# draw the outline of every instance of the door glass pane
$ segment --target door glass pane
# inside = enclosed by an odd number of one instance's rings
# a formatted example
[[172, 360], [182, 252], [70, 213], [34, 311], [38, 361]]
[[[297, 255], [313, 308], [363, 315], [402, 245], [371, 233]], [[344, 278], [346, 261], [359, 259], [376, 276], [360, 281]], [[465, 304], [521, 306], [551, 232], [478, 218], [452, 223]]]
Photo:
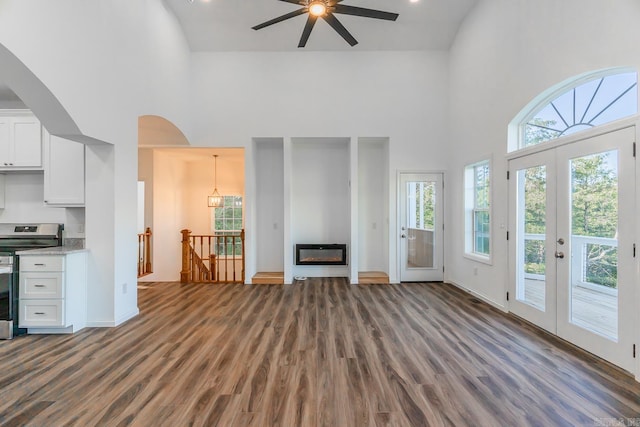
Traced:
[[407, 254], [407, 268], [432, 268], [434, 265], [434, 248], [435, 234], [434, 225], [436, 221], [435, 215], [436, 193], [436, 183], [432, 181], [413, 181], [407, 183], [407, 228], [406, 232], [408, 249]]
[[546, 266], [546, 187], [547, 175], [545, 166], [538, 166], [518, 171], [518, 231], [517, 236], [518, 240], [517, 249], [517, 299], [543, 311], [545, 310]]
[[617, 252], [618, 208], [618, 154], [616, 150], [570, 160], [571, 180], [571, 221], [570, 316], [571, 322], [579, 326], [614, 340], [618, 338], [618, 289], [617, 276], [618, 256]]

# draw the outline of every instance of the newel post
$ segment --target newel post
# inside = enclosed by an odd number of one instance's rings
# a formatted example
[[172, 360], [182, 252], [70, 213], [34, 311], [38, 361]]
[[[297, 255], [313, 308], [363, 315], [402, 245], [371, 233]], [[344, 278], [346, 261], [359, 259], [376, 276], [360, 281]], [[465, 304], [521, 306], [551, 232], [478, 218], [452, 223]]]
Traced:
[[152, 233], [150, 227], [147, 227], [145, 232], [144, 239], [144, 247], [145, 251], [144, 258], [146, 260], [145, 269], [144, 267], [145, 273], [152, 273], [151, 250], [151, 239]]
[[191, 231], [187, 229], [181, 230], [182, 236], [182, 269], [180, 275], [180, 281], [184, 283], [189, 283], [191, 274], [190, 251], [190, 237]]
[[245, 282], [245, 254], [246, 256], [245, 247], [245, 231], [243, 228], [241, 231], [241, 246], [242, 250], [241, 267], [241, 283], [244, 284]]

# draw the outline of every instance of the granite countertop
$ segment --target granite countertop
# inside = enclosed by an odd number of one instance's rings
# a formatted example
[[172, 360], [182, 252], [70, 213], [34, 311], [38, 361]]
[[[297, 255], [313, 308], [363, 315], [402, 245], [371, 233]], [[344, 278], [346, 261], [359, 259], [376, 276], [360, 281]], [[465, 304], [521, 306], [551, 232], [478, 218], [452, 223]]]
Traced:
[[84, 248], [84, 239], [68, 239], [63, 246], [50, 247], [46, 248], [30, 249], [18, 251], [15, 253], [18, 255], [63, 255], [89, 251]]

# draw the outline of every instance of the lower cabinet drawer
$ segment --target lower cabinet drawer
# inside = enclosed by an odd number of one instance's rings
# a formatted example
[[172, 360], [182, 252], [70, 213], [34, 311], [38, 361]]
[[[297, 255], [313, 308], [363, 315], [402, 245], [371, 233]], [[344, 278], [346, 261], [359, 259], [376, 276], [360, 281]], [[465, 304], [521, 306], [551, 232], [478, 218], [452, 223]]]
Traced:
[[48, 298], [59, 299], [64, 298], [63, 272], [24, 272], [19, 275], [19, 299], [30, 298], [37, 298], [41, 299]]
[[64, 313], [64, 300], [43, 300], [31, 299], [29, 300], [23, 300], [19, 301], [19, 327], [60, 327], [65, 326]]
[[60, 256], [44, 255], [40, 256], [32, 255], [20, 255], [19, 264], [20, 266], [19, 271], [64, 271], [64, 257]]

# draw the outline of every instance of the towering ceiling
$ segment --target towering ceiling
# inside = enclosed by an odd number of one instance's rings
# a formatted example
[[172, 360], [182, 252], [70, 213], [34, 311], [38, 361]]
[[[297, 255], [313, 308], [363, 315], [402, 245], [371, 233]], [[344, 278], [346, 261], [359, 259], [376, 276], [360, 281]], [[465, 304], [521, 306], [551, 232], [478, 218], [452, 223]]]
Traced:
[[[463, 20], [478, 0], [421, 0], [414, 2], [407, 0], [344, 0], [341, 4], [399, 13], [399, 18], [395, 22], [345, 15], [338, 15], [339, 20], [360, 43], [354, 47], [350, 47], [326, 22], [319, 19], [304, 50], [323, 51], [346, 50], [445, 50], [449, 48]], [[252, 30], [253, 26], [293, 11], [301, 7], [288, 1], [271, 0], [166, 0], [168, 6], [176, 15], [183, 28], [192, 51], [291, 51], [298, 50], [297, 46], [307, 19], [306, 15], [298, 16], [258, 31]]]

